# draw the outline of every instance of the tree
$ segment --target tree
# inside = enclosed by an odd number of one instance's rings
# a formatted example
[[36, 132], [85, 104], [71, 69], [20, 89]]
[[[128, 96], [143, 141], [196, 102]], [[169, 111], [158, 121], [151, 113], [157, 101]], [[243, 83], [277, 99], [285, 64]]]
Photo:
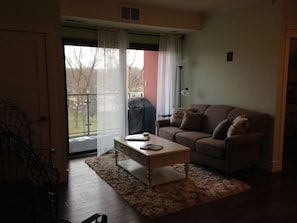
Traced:
[[[97, 113], [97, 97], [94, 95], [91, 101], [86, 101], [86, 95], [91, 93], [96, 94], [98, 87], [100, 90], [100, 82], [97, 84], [97, 74], [100, 74], [99, 70], [101, 65], [103, 68], [103, 51], [96, 47], [65, 45], [65, 55], [66, 75], [67, 83], [68, 105], [68, 113], [72, 112], [75, 123], [75, 128], [80, 128], [80, 120], [84, 128], [82, 132], [87, 132], [88, 125], [87, 121], [88, 115], [92, 117]], [[127, 63], [128, 69], [128, 86], [129, 92], [140, 92], [143, 96], [144, 86], [143, 68], [137, 66], [137, 61], [141, 55], [143, 61], [143, 53], [139, 54], [139, 50], [127, 50], [128, 59]], [[106, 80], [111, 85], [113, 84], [112, 71], [110, 78]], [[115, 55], [111, 49], [109, 57], [114, 57]], [[108, 64], [112, 70], [113, 64]], [[89, 109], [89, 114], [87, 112], [87, 105]], [[104, 83], [105, 86], [108, 83]]]
[[129, 92], [141, 92], [142, 96], [143, 95], [144, 87], [144, 72], [143, 67], [141, 67], [137, 66], [136, 61], [137, 57], [142, 56], [141, 60], [142, 59], [143, 61], [143, 54], [139, 55], [139, 50], [129, 50], [128, 55], [129, 55], [128, 68], [128, 86]]
[[[92, 109], [91, 114], [96, 114], [96, 106], [89, 106], [90, 102], [91, 101], [86, 99], [86, 94], [92, 93], [96, 93], [97, 88], [96, 85], [97, 81], [96, 77], [98, 64], [100, 63], [100, 58], [99, 51], [97, 47], [74, 46], [65, 46], [65, 58], [66, 68], [67, 90], [67, 94], [76, 94], [68, 98], [68, 110], [72, 111], [75, 121], [75, 127], [78, 128], [79, 126], [79, 117], [81, 117], [83, 126], [83, 131], [86, 131], [87, 125], [90, 123], [87, 123], [87, 111], [86, 106]], [[96, 96], [92, 100], [92, 104], [96, 104]]]

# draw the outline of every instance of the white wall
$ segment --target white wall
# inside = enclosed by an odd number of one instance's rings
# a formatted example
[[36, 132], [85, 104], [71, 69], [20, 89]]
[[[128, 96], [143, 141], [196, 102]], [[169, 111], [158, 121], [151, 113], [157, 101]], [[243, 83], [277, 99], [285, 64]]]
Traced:
[[[273, 147], [273, 124], [276, 104], [277, 82], [277, 77], [279, 70], [281, 39], [282, 5], [282, 1], [276, 1], [273, 5], [271, 1], [262, 1], [262, 3], [257, 5], [251, 5], [245, 8], [214, 15], [205, 19], [204, 28], [200, 31], [185, 36], [184, 43], [184, 58], [187, 62], [182, 71], [182, 83], [181, 87], [188, 87], [190, 92], [188, 97], [182, 97], [182, 105], [186, 106], [192, 103], [219, 104], [225, 104], [267, 113], [271, 117], [269, 125], [269, 132], [267, 138], [267, 142], [262, 151], [260, 164], [265, 169], [271, 170]], [[226, 55], [231, 50], [234, 54], [232, 62], [226, 62]]]

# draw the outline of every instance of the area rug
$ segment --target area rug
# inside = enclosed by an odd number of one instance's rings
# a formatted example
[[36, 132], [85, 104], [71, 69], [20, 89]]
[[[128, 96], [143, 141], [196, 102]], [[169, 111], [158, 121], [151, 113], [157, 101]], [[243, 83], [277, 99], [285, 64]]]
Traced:
[[[227, 179], [222, 175], [217, 172], [192, 164], [190, 164], [188, 180], [183, 180], [156, 186], [150, 189], [143, 183], [134, 177], [122, 168], [115, 165], [115, 158], [113, 153], [101, 156], [86, 159], [85, 162], [107, 183], [124, 199], [139, 212], [143, 215], [151, 219], [157, 218], [167, 214], [174, 213], [187, 208], [203, 204], [204, 203], [213, 201], [248, 190], [251, 187], [246, 183], [236, 179]], [[179, 164], [172, 167], [177, 171], [184, 172], [184, 165]], [[124, 159], [126, 157], [121, 156], [120, 159]]]

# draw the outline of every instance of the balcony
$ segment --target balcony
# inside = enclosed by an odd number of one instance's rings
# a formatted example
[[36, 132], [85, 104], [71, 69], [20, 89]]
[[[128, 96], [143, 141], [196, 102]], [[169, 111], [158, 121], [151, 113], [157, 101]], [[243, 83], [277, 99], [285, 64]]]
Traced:
[[[96, 152], [97, 148], [97, 134], [100, 129], [97, 125], [97, 95], [94, 93], [86, 93], [82, 94], [72, 93], [68, 93], [67, 96], [68, 118], [68, 124], [69, 146], [69, 155], [79, 154], [91, 152]], [[143, 97], [143, 92], [128, 92], [128, 98], [136, 98]]]
[[74, 154], [89, 152], [96, 152], [97, 142], [96, 138], [97, 134], [97, 96], [95, 93], [77, 94], [73, 94], [71, 93], [67, 95], [68, 119], [68, 124], [69, 146], [69, 154]]

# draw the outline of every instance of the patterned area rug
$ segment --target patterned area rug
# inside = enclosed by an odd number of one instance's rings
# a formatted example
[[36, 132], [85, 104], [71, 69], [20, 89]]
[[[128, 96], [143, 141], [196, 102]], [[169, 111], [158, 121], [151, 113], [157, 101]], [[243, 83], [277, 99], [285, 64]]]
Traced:
[[[101, 156], [87, 159], [84, 161], [106, 182], [124, 199], [138, 211], [143, 215], [151, 219], [179, 211], [183, 209], [199, 205], [204, 203], [213, 201], [232, 195], [248, 190], [250, 186], [244, 182], [234, 179], [229, 180], [220, 174], [192, 164], [190, 164], [188, 180], [183, 180], [156, 186], [151, 189], [147, 188], [147, 186], [120, 167], [115, 165], [115, 161], [114, 154], [109, 154]], [[184, 172], [184, 165], [176, 165], [172, 167], [177, 171]]]

